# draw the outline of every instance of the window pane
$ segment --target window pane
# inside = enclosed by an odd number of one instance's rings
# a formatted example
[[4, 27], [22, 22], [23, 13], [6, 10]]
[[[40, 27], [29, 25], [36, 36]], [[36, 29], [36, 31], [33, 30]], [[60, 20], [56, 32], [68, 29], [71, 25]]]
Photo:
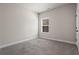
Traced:
[[43, 21], [43, 25], [48, 25], [49, 24], [48, 19], [44, 19]]
[[48, 32], [49, 31], [48, 26], [42, 26], [43, 28], [42, 27], [43, 31], [44, 32]]

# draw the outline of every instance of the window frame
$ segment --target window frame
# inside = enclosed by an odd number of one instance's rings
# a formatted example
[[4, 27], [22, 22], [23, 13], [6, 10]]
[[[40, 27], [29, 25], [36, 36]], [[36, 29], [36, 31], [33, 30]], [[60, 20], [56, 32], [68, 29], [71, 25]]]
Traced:
[[[50, 32], [49, 31], [49, 18], [47, 17], [43, 18], [41, 20], [41, 32], [46, 33]], [[48, 22], [48, 24], [47, 25], [43, 25], [43, 20], [45, 20], [45, 18]], [[48, 26], [48, 30], [44, 32], [43, 28], [44, 26]]]

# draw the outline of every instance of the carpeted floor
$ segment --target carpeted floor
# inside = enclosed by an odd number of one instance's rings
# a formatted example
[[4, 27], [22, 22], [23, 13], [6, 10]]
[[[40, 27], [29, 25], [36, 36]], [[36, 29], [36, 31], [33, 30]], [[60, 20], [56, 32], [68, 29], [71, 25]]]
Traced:
[[51, 40], [41, 39], [33, 39], [35, 40], [31, 40], [21, 43], [11, 46], [4, 48], [0, 49], [0, 55], [77, 55], [78, 53], [76, 45], [69, 44], [55, 41]]

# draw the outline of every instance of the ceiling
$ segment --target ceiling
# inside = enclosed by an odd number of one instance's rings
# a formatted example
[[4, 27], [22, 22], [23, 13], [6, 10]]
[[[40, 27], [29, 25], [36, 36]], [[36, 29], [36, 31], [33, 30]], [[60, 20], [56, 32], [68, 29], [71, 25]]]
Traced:
[[55, 8], [63, 5], [67, 3], [25, 3], [27, 4], [22, 4], [22, 6], [29, 9], [34, 11], [38, 13], [42, 12]]
[[28, 9], [33, 11], [39, 13], [49, 10], [56, 8], [63, 5], [67, 4], [69, 3], [23, 3], [17, 4], [19, 3], [15, 4], [16, 3], [12, 4], [10, 4], [4, 3], [6, 4], [2, 3], [4, 4], [0, 4], [0, 6], [6, 5], [13, 6], [11, 5], [15, 6], [13, 5], [17, 6], [15, 5], [20, 6], [21, 6]]

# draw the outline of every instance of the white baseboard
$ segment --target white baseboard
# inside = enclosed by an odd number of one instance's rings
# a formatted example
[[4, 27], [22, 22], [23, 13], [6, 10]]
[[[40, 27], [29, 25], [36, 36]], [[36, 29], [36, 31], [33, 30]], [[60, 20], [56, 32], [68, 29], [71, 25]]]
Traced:
[[33, 37], [29, 37], [31, 38], [24, 39], [19, 41], [13, 42], [6, 44], [0, 46], [0, 48], [4, 48], [10, 46], [21, 43], [26, 41], [36, 39]]
[[[37, 38], [31, 37], [30, 38], [24, 39], [19, 41], [13, 42], [6, 44], [0, 46], [0, 48], [4, 48], [10, 46], [21, 43], [27, 41], [35, 39], [37, 39]], [[53, 40], [61, 42], [63, 42], [71, 44], [76, 44], [76, 42], [71, 42], [58, 39], [50, 39], [48, 40]], [[41, 39], [48, 39], [46, 38], [40, 38]], [[39, 38], [38, 38], [38, 39], [39, 39]]]
[[[72, 44], [76, 45], [76, 42], [65, 41], [60, 39], [51, 39], [47, 38], [50, 40], [53, 40], [66, 43]], [[46, 38], [40, 38], [43, 39], [48, 39]]]

